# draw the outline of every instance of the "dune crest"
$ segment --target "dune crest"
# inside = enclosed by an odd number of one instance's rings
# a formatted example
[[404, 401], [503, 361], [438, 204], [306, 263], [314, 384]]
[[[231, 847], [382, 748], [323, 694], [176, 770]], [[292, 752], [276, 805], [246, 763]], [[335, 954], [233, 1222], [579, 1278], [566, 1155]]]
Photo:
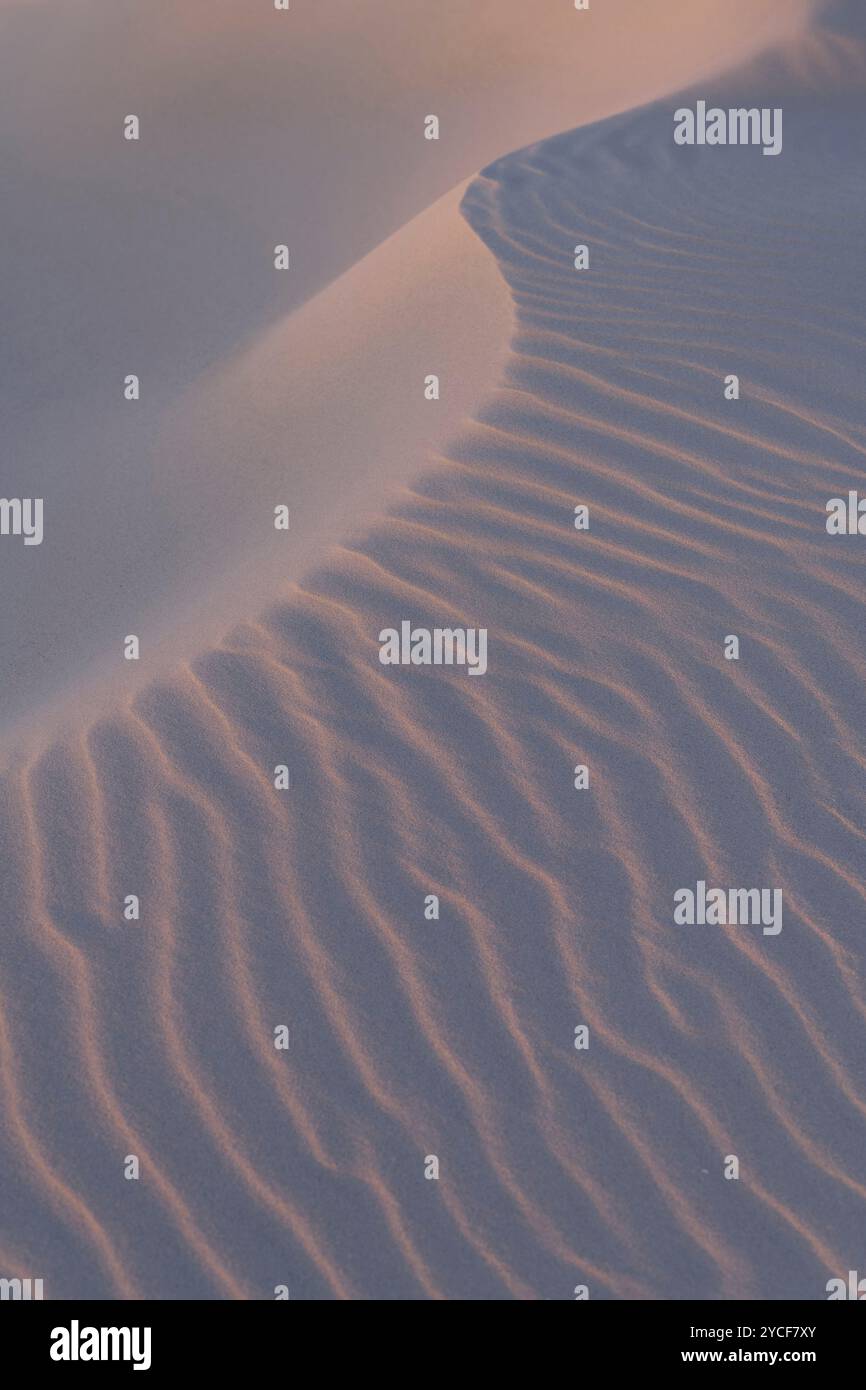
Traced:
[[[432, 412], [415, 422], [390, 380], [395, 354], [408, 364], [447, 347], [451, 377], [436, 417], [448, 433], [452, 408], [475, 406], [483, 393], [504, 303], [494, 267], [444, 214], [450, 195], [494, 156], [650, 98], [799, 30], [812, 8], [805, 0], [675, 0], [663, 25], [640, 0], [609, 0], [588, 18], [560, 0], [437, 0], [382, 0], [297, 4], [288, 16], [237, 0], [109, 0], [0, 6], [0, 102], [7, 214], [6, 367], [0, 374], [6, 496], [45, 498], [45, 542], [31, 555], [0, 545], [1, 637], [5, 727], [36, 714], [50, 730], [58, 710], [100, 706], [124, 634], [147, 632], [152, 674], [215, 634], [206, 619], [211, 587], [231, 588], [230, 621], [241, 593], [233, 568], [251, 556], [249, 614], [260, 602], [254, 567], [261, 535], [250, 515], [257, 489], [282, 475], [300, 494], [299, 528], [310, 554], [328, 540], [341, 480], [377, 476], [376, 459], [357, 456], [364, 447], [380, 453], [381, 482], [404, 481], [425, 465]], [[334, 430], [358, 385], [353, 372], [337, 378], [333, 365], [362, 330], [374, 338], [356, 361], [364, 367], [364, 430], [379, 413], [384, 436]], [[335, 357], [312, 388], [299, 369], [298, 350], [308, 332]], [[319, 403], [322, 452], [301, 465], [293, 453], [291, 408], [309, 445], [317, 426], [311, 398]], [[155, 638], [187, 616], [190, 626], [158, 664]], [[439, 141], [424, 140], [424, 118], [433, 109], [442, 123]], [[281, 342], [293, 375], [285, 390], [275, 364]], [[130, 403], [122, 395], [127, 374], [139, 376], [141, 400]], [[290, 246], [290, 270], [274, 271], [274, 246]], [[122, 138], [128, 112], [140, 119], [140, 141]], [[226, 406], [244, 382], [252, 388], [227, 421]], [[133, 674], [125, 668], [113, 694], [122, 698]], [[450, 340], [444, 341], [443, 305], [452, 315]], [[317, 298], [295, 329], [290, 318]], [[402, 478], [391, 452], [402, 449]]]

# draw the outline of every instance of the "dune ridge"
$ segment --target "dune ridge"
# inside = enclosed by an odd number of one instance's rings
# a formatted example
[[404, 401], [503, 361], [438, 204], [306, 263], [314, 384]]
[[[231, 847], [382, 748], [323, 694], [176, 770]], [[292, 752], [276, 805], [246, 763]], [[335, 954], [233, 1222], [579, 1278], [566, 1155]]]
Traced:
[[[786, 95], [784, 160], [740, 150], [672, 151], [672, 99], [543, 141], [489, 164], [463, 194], [463, 214], [506, 278], [517, 321], [501, 385], [386, 515], [210, 648], [0, 777], [0, 868], [9, 928], [1, 939], [0, 1026], [5, 1124], [0, 1154], [15, 1183], [8, 1244], [56, 1297], [270, 1297], [279, 1282], [300, 1298], [569, 1298], [579, 1282], [596, 1298], [822, 1298], [826, 1279], [862, 1266], [864, 1090], [863, 874], [862, 565], [855, 543], [826, 536], [824, 500], [863, 481], [863, 286], [855, 276], [864, 193], [850, 85], [813, 80], [842, 51], [846, 74], [866, 71], [862, 29], [848, 7], [845, 42], [819, 29], [698, 94], [757, 101], [771, 71]], [[376, 634], [403, 618], [489, 628], [489, 674], [381, 668]], [[674, 928], [672, 892], [697, 880], [783, 886], [785, 927], [773, 941], [750, 929]], [[575, 241], [591, 244], [592, 275], [576, 274], [570, 257]], [[122, 923], [123, 896], [141, 893], [142, 923]], [[125, 1153], [142, 1156], [143, 1181], [122, 1183]], [[742, 376], [742, 400], [722, 400], [726, 372]], [[740, 665], [721, 659], [728, 632], [742, 640]], [[441, 896], [441, 922], [424, 921], [424, 894]], [[740, 1182], [722, 1180], [725, 1154], [740, 1156]], [[273, 790], [274, 764], [290, 766], [291, 790]], [[292, 1031], [287, 1055], [270, 1044], [277, 1023]], [[590, 766], [590, 789], [573, 791], [574, 765]], [[442, 1163], [439, 1183], [423, 1181], [425, 1154]], [[573, 530], [576, 504], [590, 506], [590, 531]], [[573, 1050], [575, 1025], [590, 1026], [589, 1052]]]
[[[639, 0], [607, 0], [588, 21], [561, 0], [439, 0], [432, 14], [425, 0], [336, 0], [292, 6], [291, 15], [236, 0], [67, 0], [62, 4], [0, 4], [0, 125], [7, 204], [4, 352], [0, 373], [5, 495], [44, 497], [47, 535], [39, 550], [0, 545], [1, 758], [38, 714], [37, 741], [82, 705], [88, 713], [130, 690], [132, 669], [117, 677], [118, 640], [130, 632], [146, 636], [150, 677], [223, 636], [223, 622], [249, 614], [267, 592], [268, 517], [279, 499], [298, 507], [286, 577], [296, 578], [336, 535], [379, 514], [388, 485], [407, 481], [497, 381], [499, 352], [510, 335], [510, 306], [496, 266], [456, 212], [460, 189], [487, 161], [510, 149], [651, 98], [802, 29], [813, 0], [667, 0], [664, 23]], [[442, 399], [431, 412], [420, 391], [429, 371], [442, 374]], [[424, 119], [434, 107], [442, 124], [438, 142], [424, 139]], [[127, 111], [141, 119], [140, 141], [122, 138]], [[274, 270], [274, 247], [289, 246], [290, 270]], [[139, 376], [140, 401], [123, 399], [128, 373]]]

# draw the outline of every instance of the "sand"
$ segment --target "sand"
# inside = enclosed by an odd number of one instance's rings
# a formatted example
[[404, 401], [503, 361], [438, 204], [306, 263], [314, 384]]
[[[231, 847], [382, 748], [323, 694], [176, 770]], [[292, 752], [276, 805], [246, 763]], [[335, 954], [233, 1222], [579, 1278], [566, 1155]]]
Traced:
[[[79, 511], [28, 553], [3, 540], [10, 709], [1, 786], [0, 1160], [5, 1273], [45, 1278], [48, 1297], [822, 1299], [829, 1279], [863, 1267], [863, 765], [859, 538], [831, 538], [824, 527], [825, 500], [864, 484], [861, 158], [866, 23], [855, 5], [668, 5], [664, 36], [630, 5], [569, 14], [592, 90], [582, 92], [564, 46], [562, 6], [477, 6], [478, 35], [423, 46], [432, 84], [453, 80], [455, 111], [478, 117], [438, 175], [398, 188], [400, 140], [371, 181], [365, 227], [350, 246], [325, 247], [296, 304], [221, 302], [182, 346], [172, 327], [157, 402], [123, 451], [123, 404], [95, 414], [95, 385], [21, 413], [19, 437], [51, 440]], [[245, 207], [241, 92], [278, 102], [262, 21], [217, 8], [204, 52], [192, 5], [139, 66], [160, 73], [162, 131], [190, 103], [203, 105], [223, 52], [244, 53], [227, 86], [237, 101], [212, 97], [219, 127], [238, 131], [232, 174], [213, 168], [215, 207]], [[422, 39], [381, 5], [384, 51], [302, 16], [300, 127], [334, 94], [314, 79], [325, 54], [355, 58], [340, 92], [359, 121], [381, 119], [380, 68], [416, 108], [422, 81], [400, 44]], [[706, 100], [784, 107], [785, 149], [676, 149], [673, 110]], [[489, 629], [489, 671], [382, 668], [377, 635], [406, 619]], [[784, 927], [774, 938], [753, 927], [673, 926], [673, 892], [697, 882], [781, 887]], [[147, 658], [131, 672], [114, 648], [132, 603], [141, 615]], [[157, 324], [174, 290], [155, 253], [138, 292]], [[127, 558], [98, 483], [121, 453], [116, 505], [131, 512]], [[262, 535], [261, 513], [285, 497], [294, 506], [288, 535]], [[170, 237], [183, 246], [205, 209], [202, 184]], [[310, 187], [320, 188], [333, 130], [308, 154]], [[412, 394], [419, 375], [441, 372], [438, 402]], [[470, 54], [489, 62], [481, 117]], [[107, 306], [118, 294], [104, 263], [92, 271]], [[45, 147], [37, 183], [72, 155]], [[63, 310], [64, 334], [84, 321], [83, 296]], [[39, 9], [2, 15], [37, 34]], [[589, 272], [572, 268], [575, 243], [592, 248]], [[150, 198], [160, 160], [128, 196]], [[82, 518], [102, 508], [102, 550]], [[126, 894], [142, 901], [139, 922], [122, 919]], [[725, 375], [742, 379], [739, 401], [725, 401]], [[291, 769], [291, 789], [274, 790], [275, 766]], [[573, 789], [574, 766], [590, 767], [590, 787]], [[574, 506], [589, 506], [590, 529], [577, 531]], [[273, 1028], [290, 1030], [288, 1051], [273, 1048]]]

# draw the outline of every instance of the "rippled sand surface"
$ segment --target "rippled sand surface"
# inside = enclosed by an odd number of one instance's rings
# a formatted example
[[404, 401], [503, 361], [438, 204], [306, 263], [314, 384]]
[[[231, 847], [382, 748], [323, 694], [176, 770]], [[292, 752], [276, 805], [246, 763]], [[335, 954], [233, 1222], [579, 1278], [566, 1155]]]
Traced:
[[[459, 214], [511, 296], [489, 291], [508, 333], [497, 378], [457, 428], [412, 455], [412, 480], [363, 528], [350, 529], [300, 575], [256, 585], [228, 631], [124, 692], [115, 681], [9, 753], [0, 785], [0, 1154], [4, 1273], [45, 1278], [47, 1297], [268, 1298], [284, 1283], [294, 1298], [568, 1299], [584, 1283], [593, 1298], [823, 1298], [826, 1280], [863, 1266], [866, 1012], [864, 997], [863, 539], [827, 536], [825, 501], [864, 484], [863, 78], [866, 24], [855, 5], [832, 6], [801, 35], [690, 90], [504, 154], [467, 184]], [[672, 110], [695, 101], [784, 107], [784, 153], [674, 147]], [[382, 667], [377, 634], [403, 621], [488, 628], [488, 672]], [[784, 929], [673, 925], [673, 892], [698, 882], [783, 889]], [[128, 893], [141, 896], [141, 921], [122, 920]], [[574, 244], [590, 246], [590, 271], [574, 271]], [[291, 789], [274, 790], [274, 765], [290, 767]], [[741, 399], [723, 399], [727, 374], [740, 375]], [[723, 659], [726, 635], [739, 635], [740, 661]], [[739, 1156], [740, 1181], [724, 1180], [725, 1156]], [[139, 1156], [141, 1180], [123, 1180], [128, 1154]], [[424, 1181], [426, 1156], [439, 1157], [440, 1181]], [[425, 920], [426, 895], [439, 895], [440, 920]], [[277, 1025], [290, 1028], [288, 1052], [272, 1046]], [[591, 769], [588, 790], [572, 786], [577, 764]], [[589, 530], [572, 526], [578, 504], [589, 506]], [[576, 1026], [589, 1027], [589, 1049], [574, 1050]]]

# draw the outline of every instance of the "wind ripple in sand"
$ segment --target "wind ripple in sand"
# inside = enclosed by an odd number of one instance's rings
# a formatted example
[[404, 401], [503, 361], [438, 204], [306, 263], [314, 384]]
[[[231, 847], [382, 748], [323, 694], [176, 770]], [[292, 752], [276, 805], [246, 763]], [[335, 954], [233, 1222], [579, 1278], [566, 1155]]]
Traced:
[[[863, 483], [864, 288], [857, 266], [864, 191], [849, 102], [812, 111], [808, 92], [786, 98], [784, 161], [741, 150], [672, 151], [671, 102], [551, 140], [493, 164], [468, 190], [464, 211], [509, 278], [520, 321], [506, 382], [478, 420], [392, 514], [269, 613], [119, 711], [4, 779], [2, 815], [5, 933], [0, 1021], [9, 1243], [58, 1296], [268, 1296], [283, 1282], [295, 1297], [567, 1298], [580, 1281], [596, 1296], [822, 1298], [826, 1278], [862, 1266], [866, 1116], [863, 961], [863, 565], [856, 543], [829, 539], [822, 524], [826, 497]], [[404, 619], [489, 628], [489, 675], [381, 668], [377, 632]], [[696, 881], [783, 887], [783, 932], [672, 926], [673, 891]], [[120, 905], [128, 892], [141, 894], [142, 924], [122, 924]], [[592, 274], [572, 270], [572, 246], [591, 246]], [[124, 1154], [142, 1157], [142, 1182], [122, 1182]], [[723, 402], [721, 379], [739, 373], [743, 400]], [[723, 637], [740, 636], [740, 664], [722, 660]], [[274, 792], [272, 767], [287, 763], [292, 791]], [[590, 791], [572, 790], [574, 764], [590, 765]], [[271, 1047], [274, 1025], [290, 1025], [290, 1053]], [[440, 923], [422, 917], [427, 892], [442, 897]], [[725, 1154], [740, 1156], [740, 1182], [722, 1180]], [[575, 504], [590, 506], [591, 530], [572, 530]], [[588, 1053], [571, 1047], [576, 1023], [592, 1030]], [[423, 1181], [423, 1158], [438, 1154], [440, 1182]], [[723, 89], [739, 102], [755, 75]]]

